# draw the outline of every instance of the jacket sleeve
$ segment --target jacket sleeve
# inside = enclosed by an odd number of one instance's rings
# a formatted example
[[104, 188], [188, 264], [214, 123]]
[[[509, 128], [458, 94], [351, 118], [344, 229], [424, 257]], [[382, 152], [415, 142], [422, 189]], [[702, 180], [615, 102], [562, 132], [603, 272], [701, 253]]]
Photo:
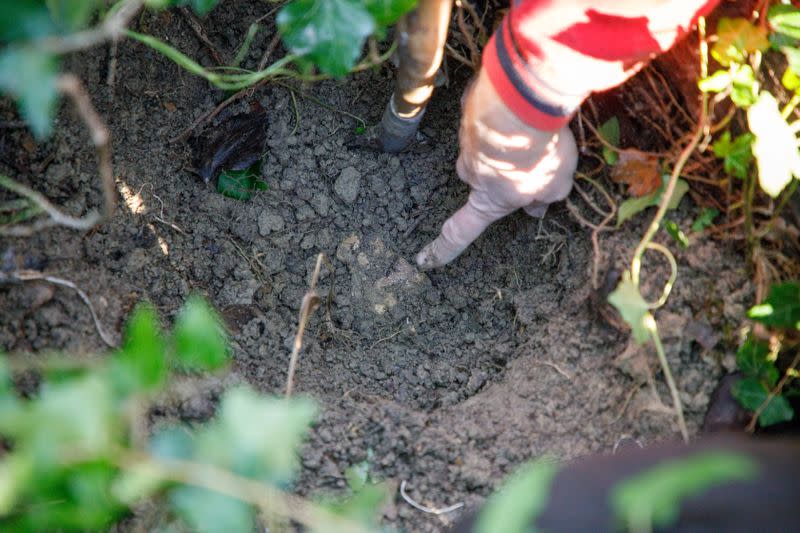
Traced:
[[623, 82], [654, 56], [669, 49], [679, 38], [687, 33], [699, 18], [713, 9], [720, 0], [512, 0], [511, 9], [483, 52], [483, 65], [493, 85], [503, 101], [525, 123], [542, 130], [555, 131], [564, 126], [584, 99], [592, 92], [606, 90]]

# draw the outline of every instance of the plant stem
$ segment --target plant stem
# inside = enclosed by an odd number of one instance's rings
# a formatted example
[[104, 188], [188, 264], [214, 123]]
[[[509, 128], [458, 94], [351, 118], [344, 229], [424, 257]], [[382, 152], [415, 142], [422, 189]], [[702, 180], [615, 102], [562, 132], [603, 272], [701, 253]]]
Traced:
[[784, 191], [778, 205], [774, 211], [772, 216], [764, 229], [757, 233], [757, 237], [758, 239], [765, 237], [773, 227], [789, 200], [796, 191], [798, 186], [798, 179], [793, 179], [789, 185]]
[[648, 315], [646, 321], [650, 322], [647, 326], [656, 349], [660, 364], [672, 397], [673, 405], [677, 418], [678, 425], [684, 442], [689, 442], [688, 430], [685, 421], [683, 409], [678, 390], [675, 382], [658, 332], [656, 323], [652, 315]]
[[237, 475], [225, 469], [212, 465], [175, 459], [163, 460], [141, 453], [125, 449], [120, 449], [110, 455], [109, 459], [122, 469], [154, 477], [154, 478], [202, 488], [232, 497], [256, 506], [266, 514], [286, 517], [301, 524], [314, 531], [349, 532], [366, 532], [365, 527], [337, 515], [318, 505], [297, 496], [289, 494], [258, 481]]
[[792, 97], [781, 112], [781, 116], [785, 121], [799, 103], [800, 105], [800, 94], [794, 93]]
[[753, 264], [755, 247], [758, 239], [754, 232], [753, 221], [753, 201], [755, 190], [756, 177], [752, 173], [748, 173], [744, 183], [743, 200], [743, 209], [745, 221], [744, 225], [747, 253], [747, 262], [748, 268], [752, 268]]

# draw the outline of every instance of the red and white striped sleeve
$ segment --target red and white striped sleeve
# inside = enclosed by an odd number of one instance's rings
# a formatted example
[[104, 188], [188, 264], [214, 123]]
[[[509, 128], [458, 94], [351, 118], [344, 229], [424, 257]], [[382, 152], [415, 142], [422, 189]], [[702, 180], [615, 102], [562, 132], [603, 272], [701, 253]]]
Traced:
[[504, 102], [524, 122], [541, 130], [556, 131], [566, 124], [583, 100], [592, 92], [605, 90], [621, 84], [651, 58], [668, 49], [696, 23], [697, 19], [711, 11], [720, 0], [622, 0], [601, 2], [596, 0], [513, 0], [511, 9], [485, 49], [483, 56], [483, 65], [493, 85]]

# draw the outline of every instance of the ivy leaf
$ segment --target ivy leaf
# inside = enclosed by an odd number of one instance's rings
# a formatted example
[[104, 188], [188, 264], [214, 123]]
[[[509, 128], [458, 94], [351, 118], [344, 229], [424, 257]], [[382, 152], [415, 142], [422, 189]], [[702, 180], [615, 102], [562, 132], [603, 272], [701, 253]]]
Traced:
[[116, 423], [112, 410], [112, 400], [110, 384], [99, 375], [91, 374], [84, 377], [59, 383], [47, 383], [42, 389], [39, 397], [31, 406], [27, 417], [22, 418], [17, 437], [21, 448], [33, 454], [38, 467], [60, 462], [63, 451], [68, 450], [72, 453], [83, 453], [87, 456], [104, 454], [110, 449], [114, 438]]
[[556, 462], [542, 459], [534, 462], [518, 470], [504, 485], [501, 489], [490, 497], [486, 503], [476, 521], [475, 528], [475, 533], [494, 533], [500, 531], [518, 532], [529, 531], [531, 523], [535, 522], [539, 515], [546, 507], [552, 482], [560, 467]]
[[750, 65], [737, 65], [731, 65], [732, 83], [731, 100], [739, 107], [746, 108], [754, 104], [758, 99], [758, 83], [756, 82], [755, 73]]
[[800, 50], [793, 46], [785, 46], [780, 48], [787, 60], [788, 68], [794, 73], [800, 72]]
[[169, 496], [170, 502], [190, 527], [190, 530], [200, 533], [250, 533], [255, 530], [254, 525], [254, 512], [251, 506], [238, 499], [202, 488], [186, 486], [172, 490]]
[[217, 186], [217, 191], [225, 196], [243, 201], [249, 200], [252, 196], [253, 191], [267, 189], [267, 184], [259, 179], [260, 177], [259, 165], [257, 164], [248, 168], [240, 170], [223, 170], [218, 177]]
[[698, 88], [703, 92], [707, 92], [718, 93], [723, 91], [731, 85], [732, 81], [731, 71], [727, 70], [719, 70], [710, 76], [698, 81]]
[[781, 80], [782, 85], [788, 90], [793, 92], [800, 88], [800, 79], [792, 68], [786, 68], [782, 77]]
[[771, 7], [768, 12], [768, 20], [771, 26], [776, 32], [790, 36], [796, 39], [800, 38], [800, 9], [790, 5], [777, 4]]
[[648, 306], [637, 287], [630, 278], [630, 274], [626, 272], [616, 289], [608, 296], [608, 300], [619, 312], [621, 316], [631, 328], [635, 341], [640, 344], [647, 342], [650, 337], [650, 329], [648, 326], [648, 321], [652, 321], [652, 316], [649, 312]]
[[673, 221], [667, 220], [665, 223], [665, 228], [668, 234], [678, 243], [681, 248], [686, 249], [689, 245], [689, 241], [687, 237], [677, 224]]
[[196, 13], [201, 16], [206, 14], [212, 10], [219, 2], [219, 0], [145, 0], [147, 7], [154, 9], [162, 9], [178, 5], [190, 5], [195, 12]]
[[[375, 527], [376, 516], [386, 500], [388, 491], [386, 484], [366, 484], [358, 490], [350, 497], [343, 501], [333, 506], [332, 511], [336, 514], [365, 525], [372, 526], [371, 530], [379, 532], [379, 528]], [[324, 533], [321, 529], [317, 533]]]
[[40, 38], [51, 34], [56, 31], [47, 8], [41, 0], [7, 0], [0, 3], [0, 42], [12, 42]]
[[196, 13], [201, 16], [205, 15], [209, 12], [218, 4], [219, 0], [189, 0], [188, 2]]
[[219, 317], [203, 298], [196, 295], [189, 297], [180, 313], [176, 323], [174, 332], [176, 352], [179, 362], [187, 368], [198, 370], [213, 370], [221, 367], [227, 362], [227, 340]]
[[55, 56], [37, 49], [26, 47], [8, 47], [0, 52], [0, 90], [10, 94], [16, 99], [22, 114], [35, 136], [40, 139], [47, 137], [52, 129], [52, 121], [58, 99], [56, 84], [58, 72], [58, 62]]
[[246, 387], [238, 387], [227, 392], [221, 401], [217, 420], [197, 436], [195, 443], [195, 459], [229, 469], [240, 475], [274, 483], [285, 483], [291, 478], [297, 467], [296, 450], [302, 442], [316, 412], [316, 406], [309, 400], [294, 398], [290, 401], [280, 398], [265, 397]]
[[418, 0], [362, 0], [364, 5], [379, 26], [388, 26], [396, 22], [399, 18], [415, 8]]
[[698, 232], [702, 231], [711, 226], [714, 220], [720, 213], [718, 209], [714, 208], [704, 208], [692, 224], [691, 229], [694, 232]]
[[292, 53], [307, 56], [318, 65], [323, 72], [338, 77], [346, 76], [360, 55], [365, 39], [376, 30], [375, 20], [359, 0], [294, 0], [281, 9], [277, 17], [277, 23], [285, 44]]
[[163, 384], [167, 373], [167, 367], [165, 357], [165, 341], [161, 333], [157, 315], [154, 308], [149, 305], [139, 305], [135, 311], [127, 326], [124, 345], [116, 358], [114, 378], [119, 381], [122, 388], [126, 393], [137, 389], [156, 390]]
[[712, 48], [711, 54], [722, 66], [728, 66], [732, 63], [744, 63], [747, 54], [765, 50], [769, 47], [766, 29], [751, 23], [746, 18], [721, 18], [717, 27], [717, 41]]
[[98, 6], [98, 0], [46, 0], [46, 4], [50, 12], [52, 19], [70, 31], [75, 31], [83, 28], [87, 25]]
[[[617, 221], [617, 227], [621, 226], [624, 221], [643, 211], [649, 207], [659, 205], [662, 196], [667, 184], [667, 177], [665, 177], [659, 190], [648, 195], [638, 198], [629, 198], [622, 202], [619, 207]], [[668, 209], [672, 210], [676, 209], [689, 189], [689, 185], [685, 180], [679, 179], [676, 184]]]
[[361, 490], [367, 483], [369, 475], [370, 465], [368, 461], [361, 461], [363, 462], [351, 466], [345, 470], [345, 477], [348, 487], [354, 492]]
[[747, 312], [749, 317], [770, 327], [793, 329], [800, 329], [800, 284], [796, 282], [787, 282], [773, 285], [765, 302], [752, 308]]
[[798, 151], [797, 140], [792, 129], [781, 115], [777, 101], [769, 92], [763, 91], [760, 95], [758, 101], [748, 109], [747, 115], [749, 127], [755, 138], [753, 142], [752, 149], [758, 165], [760, 186], [768, 194], [773, 197], [777, 197], [790, 182], [793, 176], [800, 176], [800, 155]]
[[736, 358], [737, 367], [745, 376], [763, 380], [770, 386], [774, 386], [777, 382], [779, 375], [778, 371], [773, 362], [768, 360], [770, 350], [767, 344], [748, 338], [737, 351]]
[[[610, 144], [615, 147], [619, 146], [620, 140], [620, 125], [617, 117], [613, 115], [613, 117], [600, 126], [599, 132], [603, 139]], [[603, 146], [602, 153], [604, 159], [608, 165], [614, 165], [618, 159], [618, 155], [616, 151], [611, 149], [606, 146]]]
[[717, 450], [671, 459], [659, 463], [618, 482], [611, 493], [610, 502], [616, 517], [625, 527], [616, 529], [628, 531], [649, 531], [655, 529], [669, 529], [679, 518], [681, 505], [683, 501], [706, 491], [715, 486], [733, 481], [753, 479], [758, 473], [758, 465], [749, 456]]
[[713, 145], [713, 150], [716, 156], [723, 159], [724, 168], [726, 172], [738, 178], [743, 179], [747, 177], [750, 165], [753, 159], [752, 145], [755, 138], [752, 133], [746, 133], [738, 136], [735, 140], [731, 141], [731, 135], [729, 131], [725, 131], [722, 135]]
[[[731, 393], [741, 406], [753, 412], [757, 411], [769, 398], [770, 391], [762, 382], [755, 378], [743, 378], [732, 386]], [[758, 422], [760, 426], [764, 427], [791, 420], [795, 413], [786, 398], [781, 395], [771, 398], [759, 417]]]

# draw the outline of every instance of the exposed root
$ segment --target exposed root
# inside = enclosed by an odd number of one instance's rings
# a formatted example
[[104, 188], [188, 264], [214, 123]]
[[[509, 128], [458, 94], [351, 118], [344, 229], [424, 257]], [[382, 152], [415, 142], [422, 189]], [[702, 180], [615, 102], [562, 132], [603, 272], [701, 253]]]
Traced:
[[106, 345], [112, 348], [116, 348], [118, 344], [104, 329], [100, 321], [93, 305], [87, 294], [73, 282], [68, 280], [44, 274], [40, 272], [27, 270], [9, 272], [7, 273], [0, 272], [0, 284], [38, 281], [42, 281], [74, 290], [89, 309], [95, 328], [101, 338]]
[[460, 502], [443, 508], [431, 508], [418, 503], [409, 496], [406, 492], [406, 480], [403, 480], [400, 485], [399, 491], [402, 498], [410, 505], [416, 509], [425, 513], [435, 515], [437, 516], [449, 513], [464, 507], [464, 503]]

